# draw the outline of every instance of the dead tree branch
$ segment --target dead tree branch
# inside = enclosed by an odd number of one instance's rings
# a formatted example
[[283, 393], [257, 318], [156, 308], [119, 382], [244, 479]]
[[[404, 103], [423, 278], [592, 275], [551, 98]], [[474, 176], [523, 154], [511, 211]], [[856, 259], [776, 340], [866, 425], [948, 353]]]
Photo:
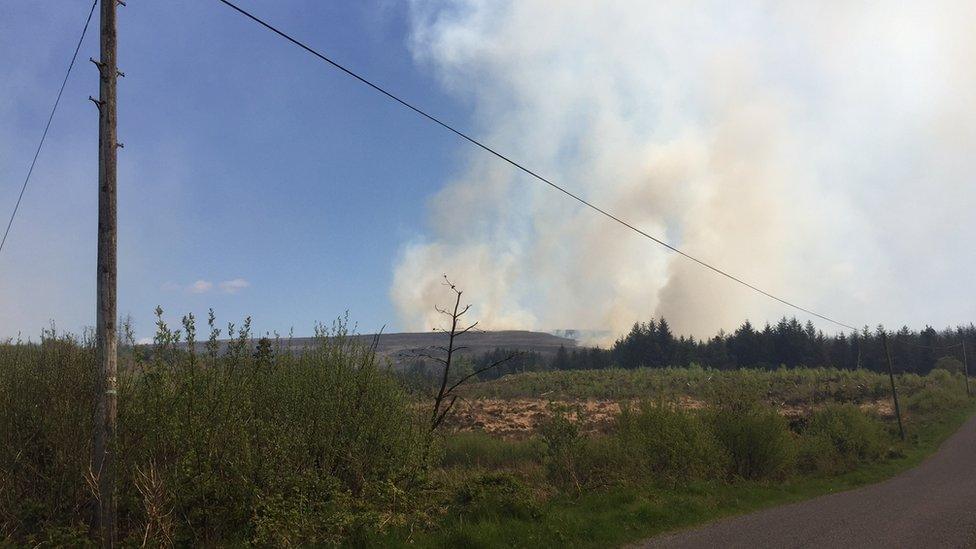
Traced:
[[454, 292], [455, 302], [451, 313], [435, 305], [435, 310], [451, 318], [451, 326], [449, 330], [443, 330], [448, 336], [447, 346], [438, 346], [433, 348], [444, 353], [443, 358], [425, 354], [420, 355], [435, 361], [443, 366], [440, 385], [434, 400], [430, 427], [432, 431], [436, 430], [443, 422], [447, 415], [453, 407], [458, 397], [454, 391], [471, 378], [511, 360], [521, 353], [515, 352], [504, 358], [490, 364], [462, 377], [449, 386], [450, 373], [457, 353], [468, 347], [456, 345], [457, 339], [471, 331], [478, 325], [477, 321], [463, 328], [459, 328], [461, 319], [471, 308], [470, 304], [461, 306], [462, 292], [444, 275], [445, 284]]

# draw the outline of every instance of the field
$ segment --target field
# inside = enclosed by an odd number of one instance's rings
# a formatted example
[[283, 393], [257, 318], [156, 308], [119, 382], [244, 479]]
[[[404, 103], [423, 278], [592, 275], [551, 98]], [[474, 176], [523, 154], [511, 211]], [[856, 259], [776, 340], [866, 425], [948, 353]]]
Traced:
[[[515, 374], [466, 386], [451, 419], [437, 431], [430, 428], [430, 402], [421, 394], [408, 391], [361, 339], [347, 337], [341, 323], [302, 354], [269, 345], [254, 347], [244, 328], [230, 344], [184, 345], [196, 330], [191, 318], [180, 334], [162, 325], [153, 349], [124, 346], [120, 384], [119, 506], [121, 535], [127, 545], [338, 545], [491, 546], [614, 545], [712, 518], [872, 482], [919, 462], [973, 410], [961, 375], [939, 369], [926, 376], [908, 374], [896, 376], [908, 437], [898, 439], [887, 376], [865, 371], [802, 369], [717, 371], [704, 368], [566, 371]], [[91, 543], [92, 484], [97, 476], [90, 463], [94, 382], [91, 342], [48, 333], [39, 344], [0, 344], [0, 541], [15, 545], [71, 545]]]
[[[461, 431], [482, 431], [503, 437], [526, 437], [552, 416], [553, 405], [583, 412], [581, 418], [587, 431], [607, 432], [623, 405], [639, 405], [641, 401], [664, 401], [685, 409], [695, 410], [705, 408], [721, 387], [750, 392], [788, 419], [801, 420], [830, 403], [850, 403], [887, 420], [894, 417], [888, 377], [873, 372], [831, 369], [782, 369], [770, 372], [754, 370], [725, 372], [695, 368], [644, 369], [622, 369], [537, 372], [506, 376], [500, 379], [467, 386], [450, 425]], [[905, 396], [914, 394], [926, 386], [926, 377], [907, 374], [899, 377]]]

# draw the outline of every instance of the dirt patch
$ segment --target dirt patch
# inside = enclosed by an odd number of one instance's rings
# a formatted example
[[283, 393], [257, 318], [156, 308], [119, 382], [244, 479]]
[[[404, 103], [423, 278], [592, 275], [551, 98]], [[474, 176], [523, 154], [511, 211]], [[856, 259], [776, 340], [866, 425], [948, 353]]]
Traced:
[[570, 418], [576, 421], [581, 416], [585, 423], [584, 430], [599, 430], [609, 425], [614, 416], [620, 413], [620, 402], [606, 400], [554, 401], [539, 399], [521, 398], [508, 400], [498, 399], [480, 399], [459, 401], [447, 423], [451, 427], [461, 431], [481, 430], [494, 435], [509, 437], [525, 436], [537, 430], [542, 422], [552, 416], [554, 407], [565, 407]]
[[885, 418], [890, 418], [895, 416], [895, 412], [892, 400], [886, 399], [884, 400], [880, 400], [863, 403], [858, 406], [863, 411], [873, 413]]

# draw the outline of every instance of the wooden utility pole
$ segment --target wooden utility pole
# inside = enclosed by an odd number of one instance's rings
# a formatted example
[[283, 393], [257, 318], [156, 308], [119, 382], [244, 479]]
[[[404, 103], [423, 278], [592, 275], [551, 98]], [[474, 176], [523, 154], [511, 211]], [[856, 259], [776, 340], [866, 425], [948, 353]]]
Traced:
[[897, 392], [893, 374], [893, 368], [892, 359], [888, 343], [886, 332], [882, 332], [881, 337], [887, 361], [887, 367], [893, 396], [894, 406], [898, 423], [899, 431], [901, 440], [905, 440], [905, 433], [901, 416]]
[[118, 71], [117, 64], [116, 0], [102, 0], [100, 11], [100, 61], [95, 62], [100, 74], [99, 100], [95, 102], [99, 109], [97, 278], [96, 331], [96, 359], [98, 370], [98, 399], [95, 422], [94, 445], [94, 471], [97, 476], [98, 501], [97, 526], [103, 548], [117, 545], [117, 505], [115, 489], [116, 474], [117, 366], [117, 149], [117, 110], [116, 99]]
[[966, 345], [965, 340], [963, 340], [962, 344], [964, 371], [965, 380], [966, 386], [967, 396], [971, 397], [972, 395], [970, 385], [968, 365], [968, 361]]

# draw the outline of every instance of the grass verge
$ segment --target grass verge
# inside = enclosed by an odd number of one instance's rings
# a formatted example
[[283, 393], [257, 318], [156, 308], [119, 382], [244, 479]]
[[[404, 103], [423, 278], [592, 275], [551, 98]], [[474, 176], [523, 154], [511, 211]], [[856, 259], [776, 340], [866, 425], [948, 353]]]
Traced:
[[[909, 441], [894, 448], [897, 456], [880, 462], [861, 466], [855, 471], [831, 477], [795, 477], [785, 482], [770, 483], [749, 481], [729, 482], [698, 481], [675, 487], [643, 486], [596, 491], [573, 497], [560, 496], [550, 500], [535, 517], [489, 517], [472, 521], [459, 517], [451, 517], [436, 531], [412, 539], [410, 545], [425, 547], [463, 546], [468, 547], [553, 547], [571, 544], [575, 547], [602, 547], [639, 541], [662, 533], [695, 526], [717, 519], [851, 489], [881, 481], [917, 465], [930, 455], [976, 411], [976, 402], [971, 401], [956, 412], [933, 415], [910, 424]], [[406, 544], [391, 537], [384, 541], [393, 546]]]

